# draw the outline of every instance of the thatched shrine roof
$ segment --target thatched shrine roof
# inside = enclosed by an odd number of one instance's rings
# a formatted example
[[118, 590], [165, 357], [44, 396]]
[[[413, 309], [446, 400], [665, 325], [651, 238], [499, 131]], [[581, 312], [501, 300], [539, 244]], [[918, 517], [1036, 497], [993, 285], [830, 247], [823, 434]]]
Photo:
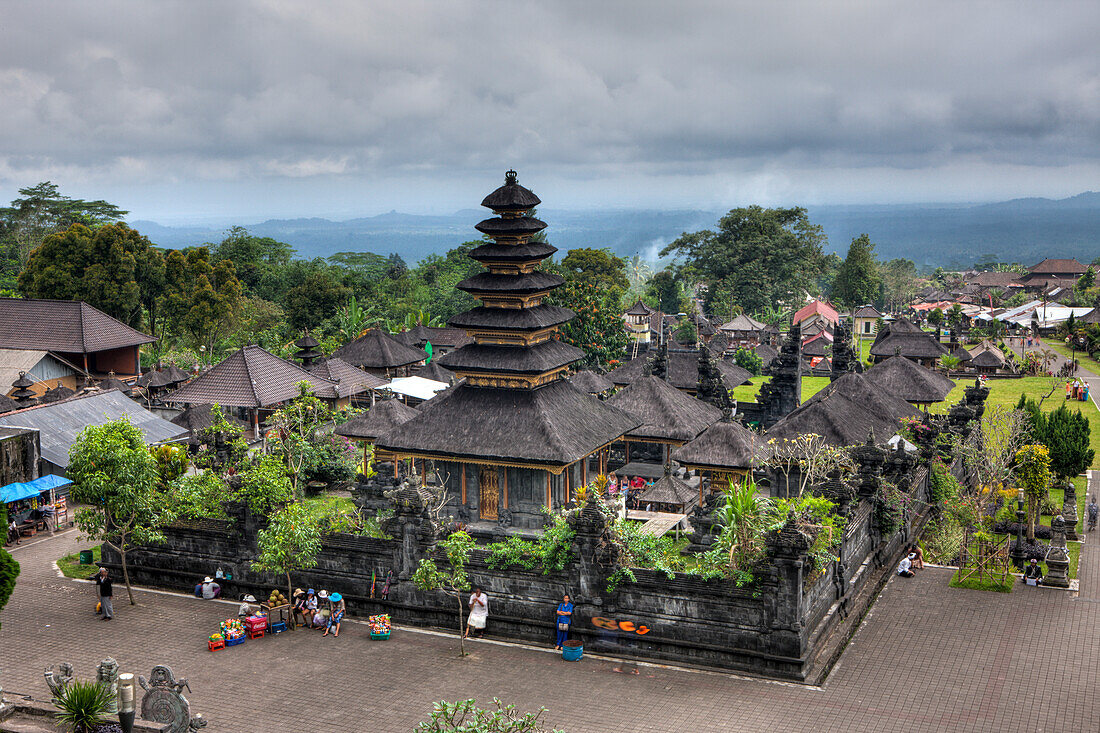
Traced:
[[449, 383], [456, 377], [455, 373], [443, 367], [435, 359], [429, 363], [421, 367], [414, 372], [414, 376], [418, 376], [423, 378], [445, 383]]
[[357, 415], [345, 423], [336, 427], [334, 432], [341, 436], [373, 442], [380, 436], [403, 424], [419, 414], [416, 410], [406, 405], [398, 399], [389, 399], [376, 402], [367, 412]]
[[440, 347], [456, 348], [472, 342], [464, 330], [459, 328], [443, 327], [432, 327], [419, 324], [412, 328], [394, 335], [394, 339], [409, 347], [422, 348], [424, 344], [430, 343], [434, 346]]
[[611, 381], [604, 376], [589, 370], [583, 370], [576, 373], [569, 378], [570, 382], [579, 389], [589, 394], [598, 395], [606, 392], [616, 387]]
[[686, 442], [693, 439], [722, 417], [721, 410], [686, 394], [658, 377], [646, 376], [607, 399], [606, 403], [623, 410], [639, 418], [643, 424], [627, 432], [627, 437], [639, 440]]
[[772, 438], [791, 438], [810, 433], [821, 435], [830, 444], [840, 446], [853, 445], [865, 441], [871, 430], [884, 439], [895, 434], [899, 428], [899, 421], [905, 417], [919, 417], [924, 414], [903, 399], [870, 382], [864, 374], [849, 373], [831, 383], [766, 431], [764, 440]]
[[486, 460], [522, 465], [561, 467], [575, 462], [640, 425], [639, 419], [583, 392], [564, 380], [558, 380], [534, 389], [514, 389], [472, 386], [463, 382], [421, 406], [415, 417], [377, 440], [378, 447], [391, 452], [446, 457], [473, 461]]
[[424, 360], [429, 356], [422, 349], [410, 347], [378, 329], [370, 329], [356, 339], [334, 351], [332, 355], [354, 366], [372, 369], [392, 369], [410, 365]]
[[738, 422], [722, 420], [712, 425], [696, 438], [673, 452], [672, 459], [686, 466], [723, 470], [751, 468], [756, 447], [761, 437]]
[[[698, 385], [698, 351], [668, 351], [669, 375], [669, 383], [677, 389], [694, 392]], [[606, 375], [609, 380], [620, 386], [630, 385], [644, 377], [645, 365], [652, 355], [642, 355], [628, 361]], [[723, 382], [728, 389], [732, 389], [750, 380], [752, 376], [750, 372], [727, 361], [720, 360], [715, 363], [722, 376]]]
[[934, 334], [922, 331], [919, 327], [904, 319], [900, 319], [881, 328], [870, 350], [871, 355], [884, 358], [899, 355], [913, 359], [934, 359], [948, 354], [948, 350]]
[[902, 356], [895, 356], [886, 359], [867, 370], [864, 375], [868, 381], [888, 392], [912, 403], [927, 403], [943, 401], [955, 386], [955, 382], [944, 375], [921, 366]]
[[698, 498], [698, 491], [680, 479], [666, 472], [667, 473], [656, 481], [638, 496], [639, 502], [645, 502], [678, 505], [690, 505], [696, 502]]
[[971, 358], [968, 366], [987, 368], [1001, 368], [1005, 366], [1007, 360], [1003, 352], [999, 349], [987, 341], [983, 341], [983, 343], [973, 349]]

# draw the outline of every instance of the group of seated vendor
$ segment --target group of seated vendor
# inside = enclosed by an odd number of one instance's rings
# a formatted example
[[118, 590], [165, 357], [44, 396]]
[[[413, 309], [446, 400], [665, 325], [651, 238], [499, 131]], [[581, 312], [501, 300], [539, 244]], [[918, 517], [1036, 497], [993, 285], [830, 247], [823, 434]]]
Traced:
[[327, 590], [316, 591], [312, 588], [305, 589], [298, 588], [293, 591], [292, 606], [293, 618], [297, 626], [299, 617], [303, 626], [319, 630], [324, 629], [322, 636], [328, 636], [330, 631], [334, 637], [339, 635], [340, 626], [346, 610], [344, 601], [340, 593], [334, 592], [330, 594]]
[[20, 544], [22, 534], [32, 529], [48, 530], [55, 512], [55, 507], [51, 504], [44, 504], [36, 507], [25, 502], [10, 503], [6, 508], [8, 520], [5, 544]]

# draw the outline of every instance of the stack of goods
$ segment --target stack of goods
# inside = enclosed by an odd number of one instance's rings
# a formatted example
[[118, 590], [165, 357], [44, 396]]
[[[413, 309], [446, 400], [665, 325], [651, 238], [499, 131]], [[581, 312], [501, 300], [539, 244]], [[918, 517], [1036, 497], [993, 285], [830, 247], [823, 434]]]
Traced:
[[277, 590], [272, 590], [269, 596], [267, 604], [269, 608], [278, 606], [287, 605], [288, 603], [286, 596]]
[[211, 634], [208, 640], [208, 650], [213, 651], [225, 648], [225, 641], [223, 637], [220, 633]]
[[220, 633], [217, 633], [210, 635], [209, 640], [212, 642], [220, 642], [224, 641], [224, 637]]
[[368, 617], [368, 624], [370, 628], [370, 635], [372, 639], [384, 639], [389, 637], [391, 629], [390, 618], [388, 614], [373, 615]]
[[268, 620], [266, 615], [256, 614], [245, 618], [244, 624], [248, 631], [250, 638], [257, 638], [257, 636], [261, 636], [267, 627]]
[[243, 642], [245, 638], [245, 627], [239, 619], [234, 618], [227, 619], [220, 624], [221, 633], [228, 647]]

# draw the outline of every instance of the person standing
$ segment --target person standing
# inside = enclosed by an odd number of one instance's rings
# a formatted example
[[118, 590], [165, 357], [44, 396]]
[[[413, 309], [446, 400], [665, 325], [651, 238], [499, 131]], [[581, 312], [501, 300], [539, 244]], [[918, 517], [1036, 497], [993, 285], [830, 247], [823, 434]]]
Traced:
[[96, 582], [99, 599], [100, 609], [96, 615], [102, 615], [103, 620], [111, 620], [113, 613], [112, 599], [113, 591], [112, 582], [108, 575], [108, 569], [105, 567], [101, 567], [98, 573], [88, 579]]
[[571, 602], [570, 596], [565, 594], [562, 601], [557, 608], [556, 613], [557, 632], [556, 639], [556, 649], [561, 650], [568, 637], [574, 606]]
[[467, 635], [472, 634], [476, 638], [482, 638], [486, 625], [489, 612], [489, 600], [487, 594], [484, 593], [480, 587], [475, 586], [469, 602], [469, 612], [467, 630]]

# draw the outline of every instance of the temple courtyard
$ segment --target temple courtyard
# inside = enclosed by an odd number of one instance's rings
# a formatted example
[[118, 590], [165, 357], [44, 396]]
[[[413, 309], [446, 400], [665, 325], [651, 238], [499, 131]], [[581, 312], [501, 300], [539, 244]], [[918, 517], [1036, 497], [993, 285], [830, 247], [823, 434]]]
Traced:
[[207, 717], [210, 731], [410, 731], [427, 716], [435, 700], [474, 697], [487, 704], [494, 695], [523, 709], [550, 708], [544, 722], [570, 732], [629, 733], [637, 731], [1036, 731], [1100, 730], [1100, 709], [1091, 694], [1100, 673], [1097, 631], [1100, 620], [1100, 548], [1088, 541], [1081, 555], [1081, 592], [1018, 587], [1010, 594], [950, 589], [947, 569], [929, 568], [910, 580], [892, 577], [823, 686], [816, 687], [659, 666], [627, 664], [587, 656], [579, 663], [565, 662], [551, 650], [487, 641], [470, 642], [471, 656], [460, 660], [454, 635], [397, 627], [388, 642], [371, 642], [364, 624], [348, 623], [338, 640], [302, 630], [211, 653], [204, 643], [219, 621], [236, 613], [234, 605], [155, 591], [138, 591], [138, 607], [129, 607], [121, 581], [116, 586], [116, 619], [105, 623], [93, 616], [94, 596], [91, 585], [58, 576], [53, 560], [84, 546], [73, 530], [12, 549], [23, 568], [0, 630], [0, 682], [7, 698], [49, 699], [42, 670], [69, 660], [80, 676], [93, 675], [97, 661], [111, 654], [123, 670], [147, 675], [154, 664], [167, 664], [190, 682], [192, 710]]

